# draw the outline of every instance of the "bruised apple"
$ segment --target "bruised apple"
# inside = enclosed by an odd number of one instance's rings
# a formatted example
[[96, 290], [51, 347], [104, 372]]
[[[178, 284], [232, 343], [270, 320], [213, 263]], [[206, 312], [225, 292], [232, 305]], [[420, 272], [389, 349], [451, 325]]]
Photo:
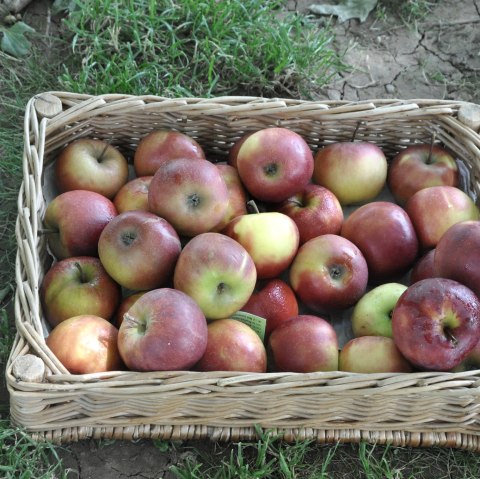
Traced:
[[473, 349], [478, 341], [480, 333], [480, 301], [471, 289], [456, 281], [444, 278], [428, 278], [410, 285], [399, 299], [393, 312], [392, 321], [393, 338], [400, 351], [409, 362], [421, 369], [427, 370], [448, 371], [459, 365]]
[[208, 326], [208, 337], [206, 350], [202, 357], [194, 368], [199, 371], [237, 371], [263, 373], [267, 371], [267, 356], [265, 347], [262, 341], [252, 328], [241, 322], [233, 319], [228, 318], [211, 322]]
[[338, 340], [335, 330], [331, 324], [321, 317], [303, 314], [292, 318], [275, 329], [270, 336], [267, 347], [271, 361], [270, 369], [277, 371], [305, 373], [319, 371], [333, 371], [338, 370]]
[[207, 345], [207, 322], [200, 308], [194, 300], [180, 291], [169, 288], [160, 288], [146, 293], [134, 303], [125, 315], [118, 334], [118, 348], [123, 359], [128, 368], [135, 371], [144, 371], [187, 370], [197, 363], [204, 353]]
[[124, 367], [117, 345], [118, 329], [105, 319], [94, 315], [80, 315], [68, 319], [58, 324], [50, 333], [46, 340], [46, 344], [59, 360], [71, 374], [85, 374], [118, 370]]
[[292, 317], [297, 316], [299, 312], [298, 302], [295, 294], [291, 287], [284, 281], [278, 278], [267, 280], [259, 280], [247, 303], [240, 310], [262, 317], [266, 320], [265, 335], [267, 338], [275, 328]]

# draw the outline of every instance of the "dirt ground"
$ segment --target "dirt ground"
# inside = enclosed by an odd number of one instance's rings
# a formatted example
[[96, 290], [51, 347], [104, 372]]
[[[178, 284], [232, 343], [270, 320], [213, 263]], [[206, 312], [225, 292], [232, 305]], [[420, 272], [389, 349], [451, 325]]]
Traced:
[[[354, 19], [341, 24], [334, 19], [335, 47], [341, 52], [346, 51], [345, 62], [353, 67], [351, 71], [336, 78], [321, 94], [319, 98], [355, 100], [390, 98], [412, 99], [417, 98], [452, 99], [480, 103], [480, 0], [443, 0], [432, 4], [432, 12], [417, 25], [404, 23], [398, 17], [394, 1], [385, 7], [383, 19], [373, 12], [364, 24]], [[97, 478], [107, 479], [140, 478], [170, 478], [175, 477], [168, 470], [171, 465], [184, 461], [187, 456], [193, 454], [191, 446], [212, 452], [220, 446], [210, 443], [181, 443], [163, 453], [160, 446], [151, 441], [126, 442], [122, 441], [84, 441], [69, 445], [59, 451], [66, 467], [73, 469], [72, 478], [90, 479]], [[288, 10], [309, 13], [309, 6], [313, 3], [327, 3], [319, 0], [288, 1]], [[328, 19], [316, 16], [311, 19], [323, 25]], [[32, 6], [31, 15], [43, 15]]]

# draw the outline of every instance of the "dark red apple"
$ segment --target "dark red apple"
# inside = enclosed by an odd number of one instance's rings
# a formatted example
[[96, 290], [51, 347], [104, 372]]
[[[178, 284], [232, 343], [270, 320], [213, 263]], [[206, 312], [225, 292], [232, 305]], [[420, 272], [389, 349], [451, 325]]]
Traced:
[[432, 278], [438, 276], [435, 269], [434, 260], [435, 252], [435, 248], [428, 251], [421, 256], [414, 264], [411, 271], [410, 276], [410, 283], [412, 284], [423, 279]]
[[404, 209], [394, 203], [383, 201], [376, 201], [365, 204], [354, 211], [345, 220], [340, 234], [354, 243], [362, 252], [368, 265], [370, 283], [380, 283], [395, 280], [407, 271], [413, 264], [417, 257], [419, 247], [417, 237], [412, 223]]
[[397, 302], [392, 315], [392, 324], [393, 338], [400, 351], [409, 362], [421, 369], [429, 370], [448, 371], [460, 364], [477, 344], [480, 333], [480, 302], [474, 292], [457, 281], [444, 278], [428, 278], [415, 283], [407, 288]]
[[456, 224], [450, 227], [443, 235], [440, 239], [437, 246], [434, 261], [434, 267], [436, 272], [439, 276], [455, 280], [467, 286], [480, 298], [480, 221], [464, 221]]

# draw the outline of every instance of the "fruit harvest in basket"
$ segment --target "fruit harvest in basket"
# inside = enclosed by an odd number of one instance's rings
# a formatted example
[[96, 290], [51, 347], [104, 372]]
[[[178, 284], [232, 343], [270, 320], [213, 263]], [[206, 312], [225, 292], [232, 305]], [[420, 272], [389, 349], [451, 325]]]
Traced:
[[44, 226], [52, 262], [40, 285], [42, 309], [50, 330], [45, 342], [72, 375], [118, 370], [149, 371], [203, 371], [288, 372], [343, 371], [357, 373], [428, 371], [457, 371], [480, 366], [480, 213], [473, 199], [460, 188], [458, 162], [439, 143], [405, 145], [394, 158], [387, 158], [379, 145], [353, 140], [331, 143], [313, 152], [300, 134], [286, 128], [272, 127], [249, 132], [232, 146], [226, 163], [212, 163], [197, 140], [176, 130], [155, 130], [142, 137], [130, 159], [118, 148], [98, 138], [78, 138], [63, 148], [53, 167], [56, 193], [46, 206]]

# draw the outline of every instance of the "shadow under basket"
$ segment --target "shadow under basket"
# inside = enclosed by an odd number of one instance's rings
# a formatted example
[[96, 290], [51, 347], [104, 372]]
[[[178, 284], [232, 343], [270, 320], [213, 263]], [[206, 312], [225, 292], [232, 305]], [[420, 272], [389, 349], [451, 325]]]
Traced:
[[440, 446], [480, 451], [480, 369], [456, 373], [422, 372], [395, 374], [356, 374], [341, 372], [296, 373], [166, 372], [142, 373], [127, 371], [82, 375], [70, 375], [46, 346], [48, 327], [42, 315], [38, 289], [51, 261], [42, 232], [42, 224], [47, 202], [45, 192], [45, 172], [54, 162], [59, 151], [73, 140], [83, 137], [96, 137], [116, 145], [131, 159], [139, 140], [154, 129], [176, 129], [193, 137], [202, 145], [211, 161], [225, 161], [232, 144], [247, 132], [273, 126], [290, 128], [303, 136], [314, 152], [328, 143], [350, 140], [357, 127], [356, 139], [375, 143], [383, 149], [389, 159], [404, 147], [419, 142], [430, 142], [432, 136], [455, 155], [464, 168], [464, 189], [476, 200], [479, 192], [480, 156], [480, 135], [462, 120], [462, 112], [477, 106], [461, 102], [432, 100], [375, 100], [356, 102], [306, 101], [250, 97], [190, 98], [170, 99], [152, 96], [103, 95], [92, 96], [50, 91], [30, 99], [25, 112], [24, 177], [18, 200], [15, 316], [17, 332], [6, 370], [12, 422], [25, 428], [36, 439], [64, 443], [90, 438], [182, 440], [208, 438], [215, 441], [254, 440], [260, 426], [287, 441], [310, 439], [323, 443], [364, 441], [403, 446]]

